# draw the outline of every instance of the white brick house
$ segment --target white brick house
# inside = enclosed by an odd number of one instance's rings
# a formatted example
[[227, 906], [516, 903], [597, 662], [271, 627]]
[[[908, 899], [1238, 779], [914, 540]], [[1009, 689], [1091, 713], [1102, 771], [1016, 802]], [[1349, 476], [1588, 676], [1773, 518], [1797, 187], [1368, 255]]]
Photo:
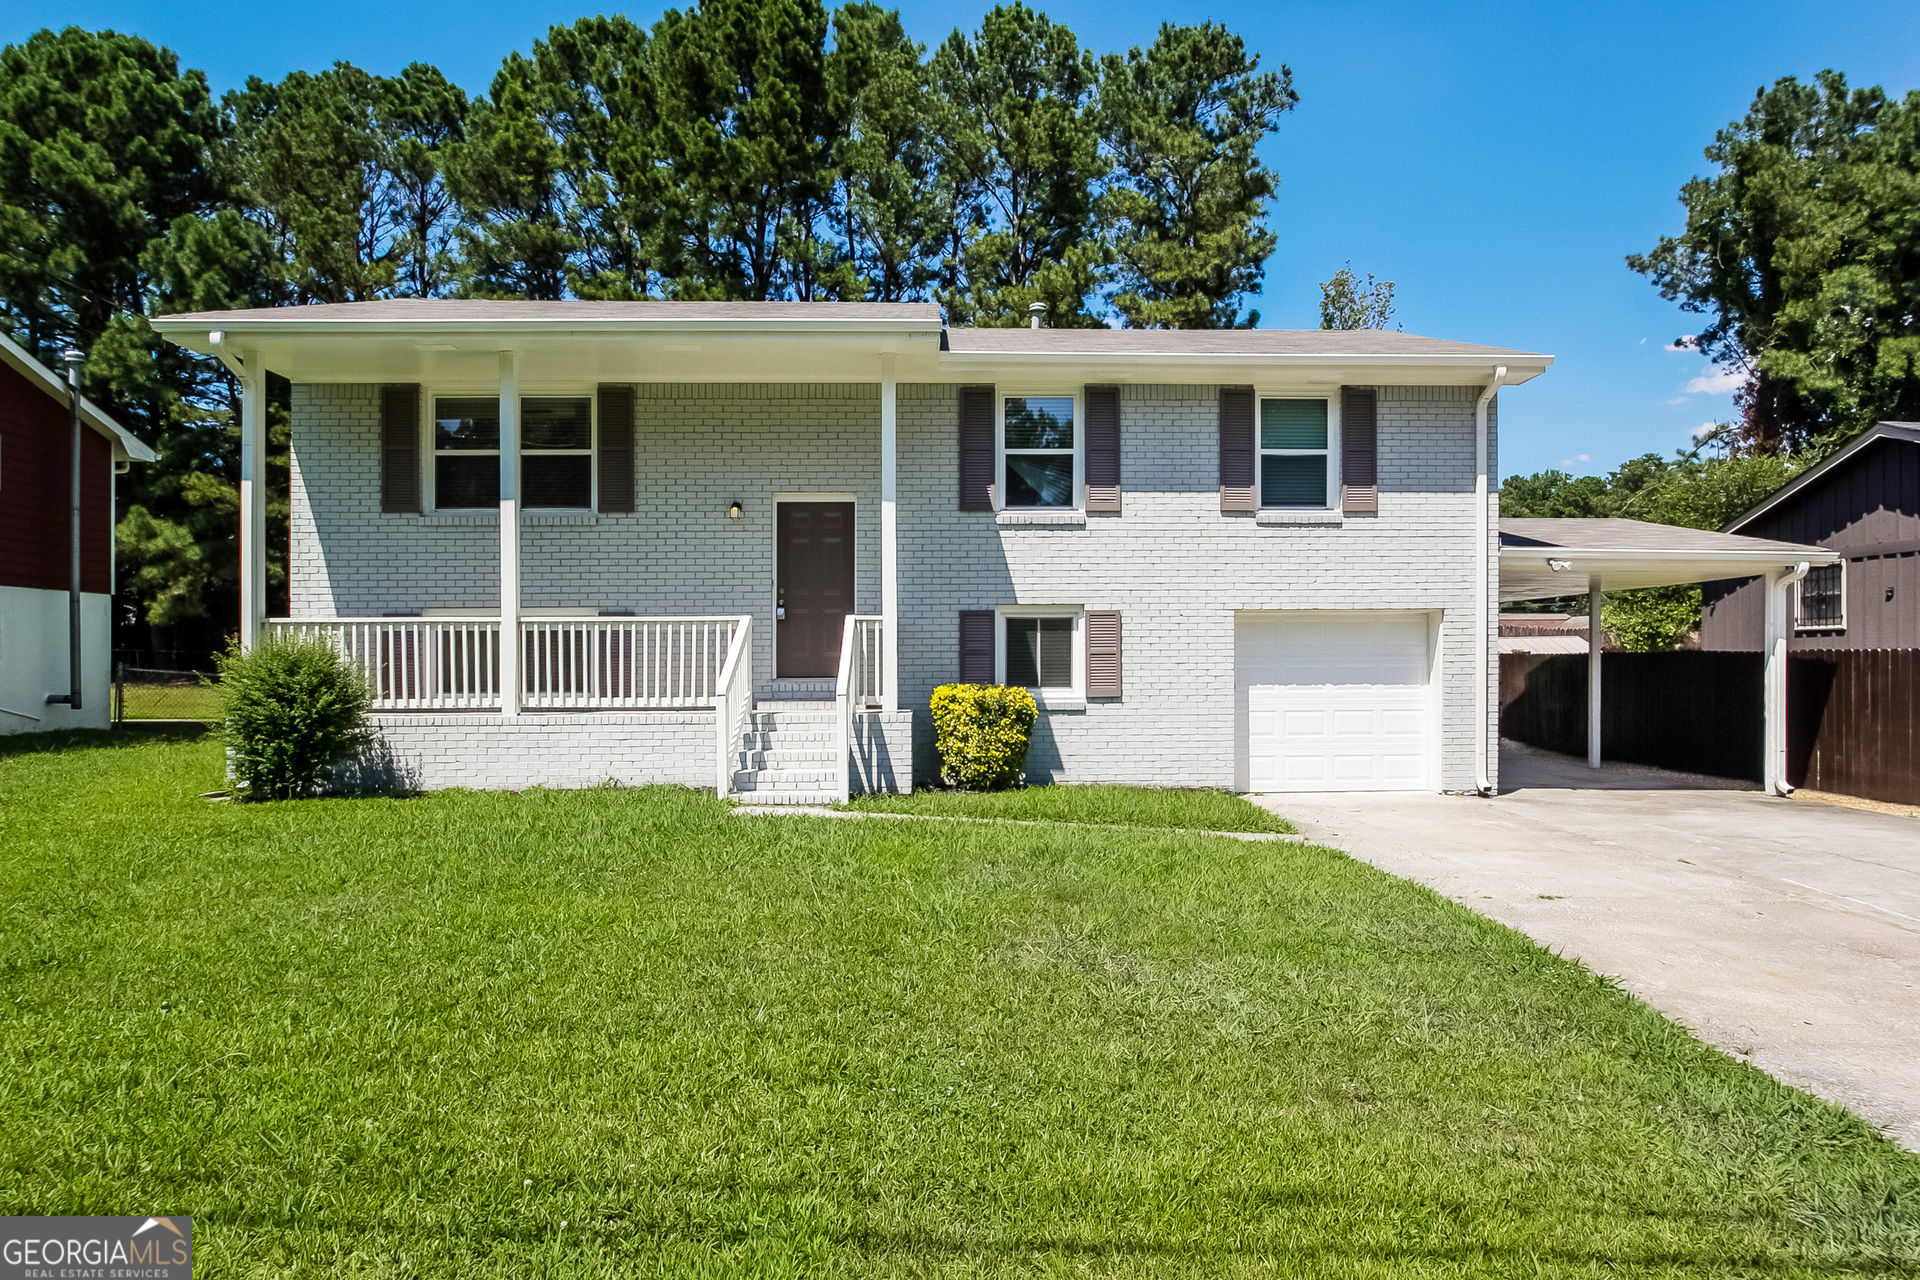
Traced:
[[[1385, 332], [945, 329], [929, 305], [408, 301], [180, 315], [155, 322], [171, 341], [227, 359], [243, 379], [243, 644], [276, 626], [327, 634], [368, 667], [390, 765], [416, 785], [524, 786], [670, 780], [772, 798], [814, 798], [938, 777], [926, 705], [933, 686], [958, 679], [1028, 684], [1044, 706], [1028, 765], [1032, 778], [1284, 789], [1476, 789], [1495, 769], [1495, 391], [1542, 373], [1551, 357]], [[293, 382], [290, 620], [263, 618], [261, 423], [267, 369]]]

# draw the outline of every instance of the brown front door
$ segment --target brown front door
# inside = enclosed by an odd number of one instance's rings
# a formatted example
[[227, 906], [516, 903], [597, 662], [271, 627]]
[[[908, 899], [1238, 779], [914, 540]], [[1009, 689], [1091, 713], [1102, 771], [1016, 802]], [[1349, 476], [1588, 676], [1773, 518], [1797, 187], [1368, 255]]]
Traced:
[[854, 609], [854, 503], [781, 502], [777, 507], [777, 567], [776, 676], [780, 678], [831, 678], [837, 676], [844, 620]]

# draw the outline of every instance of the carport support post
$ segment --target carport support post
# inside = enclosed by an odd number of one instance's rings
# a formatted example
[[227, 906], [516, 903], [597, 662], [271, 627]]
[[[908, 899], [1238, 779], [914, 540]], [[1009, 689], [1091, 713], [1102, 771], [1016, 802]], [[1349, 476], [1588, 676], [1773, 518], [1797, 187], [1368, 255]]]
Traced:
[[1602, 619], [1602, 579], [1596, 575], [1589, 579], [1589, 629], [1588, 766], [1596, 770], [1601, 767], [1602, 743], [1602, 681], [1604, 638]]

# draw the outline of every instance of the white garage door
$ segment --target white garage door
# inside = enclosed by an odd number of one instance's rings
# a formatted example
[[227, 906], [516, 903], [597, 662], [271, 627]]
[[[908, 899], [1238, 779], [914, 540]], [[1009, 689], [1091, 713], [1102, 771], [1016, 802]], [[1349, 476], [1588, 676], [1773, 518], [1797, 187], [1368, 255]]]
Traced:
[[1239, 614], [1236, 621], [1237, 712], [1242, 786], [1249, 791], [1412, 790], [1428, 787], [1429, 757], [1428, 618], [1420, 613], [1301, 611]]

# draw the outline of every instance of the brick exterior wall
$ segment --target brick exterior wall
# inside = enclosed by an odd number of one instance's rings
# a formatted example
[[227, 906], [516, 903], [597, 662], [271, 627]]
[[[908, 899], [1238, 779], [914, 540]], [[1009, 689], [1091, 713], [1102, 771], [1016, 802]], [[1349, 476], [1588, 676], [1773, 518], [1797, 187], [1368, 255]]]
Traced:
[[[1465, 791], [1473, 780], [1473, 388], [1379, 387], [1379, 514], [1325, 525], [1273, 525], [1218, 513], [1216, 387], [1132, 386], [1121, 389], [1123, 514], [1087, 516], [1084, 527], [1003, 527], [993, 514], [957, 512], [956, 387], [899, 386], [901, 707], [915, 709], [914, 777], [937, 772], [925, 708], [932, 687], [956, 677], [958, 610], [1019, 603], [1121, 610], [1124, 620], [1125, 698], [1042, 715], [1028, 766], [1036, 779], [1234, 785], [1234, 612], [1257, 609], [1393, 609], [1430, 611], [1438, 616], [1441, 786]], [[637, 513], [523, 529], [523, 605], [631, 609], [643, 614], [754, 613], [755, 671], [763, 693], [773, 673], [774, 496], [802, 492], [853, 493], [856, 505], [858, 610], [878, 614], [878, 387], [642, 384], [636, 404]], [[380, 514], [376, 387], [294, 386], [291, 596], [295, 616], [361, 616], [427, 608], [497, 606], [497, 532], [490, 518]], [[1497, 715], [1497, 665], [1488, 661], [1488, 726]], [[1489, 620], [1498, 570], [1489, 552]], [[735, 498], [746, 507], [742, 521], [725, 516]]]

